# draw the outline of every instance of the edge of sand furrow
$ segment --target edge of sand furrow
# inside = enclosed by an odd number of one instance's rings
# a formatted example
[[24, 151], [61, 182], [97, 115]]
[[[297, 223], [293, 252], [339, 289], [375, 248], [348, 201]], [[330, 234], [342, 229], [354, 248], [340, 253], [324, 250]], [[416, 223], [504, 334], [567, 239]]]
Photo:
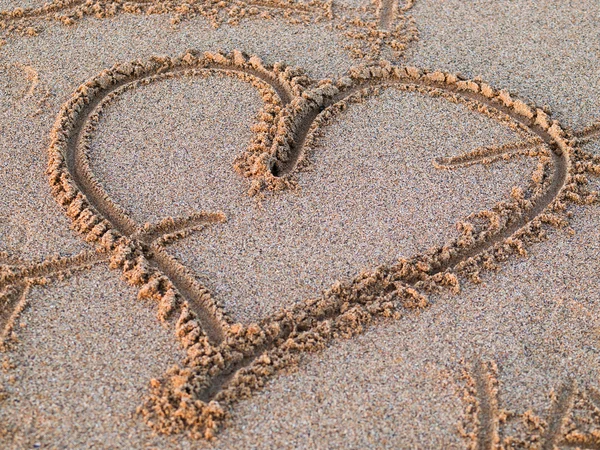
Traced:
[[397, 0], [380, 0], [376, 13], [378, 17], [379, 28], [383, 30], [388, 30], [390, 25], [393, 21], [395, 17], [396, 11], [398, 7]]
[[[240, 52], [196, 54], [189, 51], [179, 58], [159, 57], [114, 66], [82, 85], [63, 107], [53, 128], [48, 173], [54, 197], [65, 209], [75, 229], [110, 255], [110, 267], [121, 270], [126, 281], [140, 288], [138, 297], [157, 300], [159, 319], [166, 320], [175, 310], [180, 312], [175, 325], [176, 334], [187, 353], [182, 367], [172, 367], [162, 380], [152, 380], [152, 392], [139, 410], [153, 430], [165, 433], [187, 431], [198, 437], [211, 438], [235, 402], [252, 394], [285, 367], [296, 362], [302, 353], [321, 350], [334, 340], [358, 334], [380, 317], [400, 318], [404, 312], [428, 306], [427, 295], [445, 287], [458, 293], [460, 277], [477, 281], [480, 271], [498, 267], [498, 263], [515, 254], [526, 254], [525, 246], [544, 238], [544, 224], [560, 226], [567, 220], [563, 218], [566, 202], [587, 203], [597, 200], [597, 194], [585, 190], [586, 173], [600, 174], [600, 160], [575, 148], [576, 140], [544, 111], [485, 83], [444, 72], [397, 67], [385, 62], [352, 68], [347, 76], [334, 82], [327, 80], [317, 83], [306, 76], [303, 71], [280, 64], [265, 67], [259, 57], [248, 58]], [[184, 230], [187, 220], [166, 219], [144, 238], [143, 231], [97, 186], [85, 155], [85, 131], [94, 132], [94, 111], [117, 90], [144, 78], [172, 76], [175, 72], [194, 73], [206, 70], [260, 78], [257, 86], [266, 101], [247, 151], [235, 160], [235, 168], [252, 182], [249, 194], [261, 197], [267, 190], [291, 189], [307, 145], [313, 145], [318, 131], [349, 105], [389, 87], [446, 99], [496, 120], [524, 136], [541, 138], [545, 145], [532, 155], [540, 160], [527, 192], [514, 188], [510, 200], [498, 203], [490, 210], [474, 214], [459, 224], [460, 237], [427, 253], [361, 274], [348, 283], [336, 283], [327, 292], [251, 325], [234, 324], [219, 303], [196, 281], [192, 273], [163, 251], [160, 232]], [[213, 224], [225, 218], [212, 216]]]
[[[428, 303], [424, 294], [445, 287], [457, 292], [459, 275], [477, 281], [480, 271], [497, 267], [497, 263], [514, 254], [526, 254], [525, 246], [544, 237], [543, 224], [561, 225], [559, 218], [565, 202], [588, 203], [597, 200], [597, 194], [585, 191], [585, 173], [596, 173], [600, 161], [576, 152], [574, 140], [546, 113], [505, 92], [492, 89], [489, 85], [442, 72], [428, 72], [413, 68], [399, 68], [383, 62], [378, 65], [353, 69], [349, 75], [335, 83], [324, 81], [290, 103], [291, 114], [281, 118], [273, 144], [265, 158], [280, 158], [293, 163], [284, 178], [292, 178], [304, 142], [315, 120], [331, 106], [340, 104], [345, 97], [367, 94], [379, 84], [387, 83], [395, 77], [406, 90], [441, 97], [460, 103], [511, 126], [517, 131], [527, 130], [545, 142], [546, 151], [535, 154], [541, 160], [532, 179], [528, 198], [520, 189], [513, 190], [511, 201], [501, 202], [491, 210], [472, 215], [471, 219], [486, 219], [491, 223], [484, 227], [461, 223], [461, 237], [424, 255], [401, 261], [393, 267], [381, 267], [373, 272], [361, 274], [349, 283], [338, 283], [321, 295], [248, 327], [233, 326], [223, 343], [216, 348], [199, 339], [190, 345], [184, 367], [171, 369], [162, 380], [152, 380], [152, 393], [140, 412], [157, 432], [172, 433], [186, 430], [197, 437], [211, 438], [233, 403], [250, 395], [281, 369], [296, 362], [301, 353], [321, 350], [332, 341], [359, 333], [378, 317], [401, 317], [403, 311], [425, 307]], [[176, 379], [178, 387], [183, 383], [195, 399], [184, 403], [171, 381]], [[576, 167], [571, 164], [571, 157], [581, 158]], [[264, 182], [264, 190], [272, 187], [269, 182]], [[185, 323], [180, 322], [180, 329], [185, 329]]]
[[[0, 11], [0, 36], [5, 37], [12, 33], [36, 37], [42, 29], [41, 25], [42, 21], [55, 21], [70, 27], [87, 16], [99, 19], [109, 19], [121, 14], [171, 14], [170, 23], [176, 25], [186, 18], [201, 16], [215, 28], [224, 24], [235, 26], [246, 19], [265, 20], [277, 17], [292, 25], [313, 24], [329, 21], [339, 32], [340, 37], [349, 43], [343, 47], [349, 52], [351, 57], [373, 59], [379, 58], [384, 47], [391, 50], [396, 57], [403, 55], [409, 44], [417, 40], [418, 34], [414, 19], [405, 13], [413, 6], [414, 0], [410, 0], [402, 8], [392, 7], [394, 13], [385, 17], [386, 30], [380, 29], [380, 22], [377, 17], [378, 9], [375, 5], [369, 5], [367, 9], [345, 5], [334, 5], [330, 0], [311, 0], [310, 2], [277, 0], [254, 0], [242, 1], [226, 0], [218, 2], [195, 0], [176, 2], [165, 0], [139, 0], [133, 1], [111, 0], [60, 0], [40, 7], [22, 8]], [[7, 42], [0, 38], [0, 46]]]
[[[112, 201], [92, 173], [86, 153], [102, 107], [109, 103], [120, 93], [139, 84], [180, 74], [196, 75], [205, 73], [237, 77], [252, 84], [259, 90], [265, 103], [255, 129], [269, 129], [291, 98], [303, 90], [307, 80], [302, 71], [280, 64], [267, 68], [258, 57], [248, 57], [237, 50], [228, 55], [207, 52], [201, 56], [189, 51], [179, 58], [155, 57], [145, 64], [138, 61], [114, 66], [83, 84], [63, 106], [54, 126], [49, 151], [50, 158], [47, 172], [54, 197], [65, 209], [74, 229], [84, 235], [87, 241], [96, 243], [98, 248], [112, 253], [110, 267], [123, 269], [125, 278], [132, 284], [141, 286], [140, 298], [156, 298], [159, 302], [159, 317], [164, 320], [184, 302], [190, 302], [190, 306], [205, 323], [204, 327], [212, 342], [220, 342], [231, 321], [223, 309], [193, 277], [171, 258], [167, 258], [158, 251], [149, 252], [145, 242], [139, 240], [137, 234], [140, 228], [119, 205]], [[247, 167], [261, 171], [261, 161], [244, 161]], [[165, 277], [162, 273], [169, 273], [171, 277]], [[185, 220], [177, 226], [186, 225]], [[198, 331], [199, 336], [206, 332]]]

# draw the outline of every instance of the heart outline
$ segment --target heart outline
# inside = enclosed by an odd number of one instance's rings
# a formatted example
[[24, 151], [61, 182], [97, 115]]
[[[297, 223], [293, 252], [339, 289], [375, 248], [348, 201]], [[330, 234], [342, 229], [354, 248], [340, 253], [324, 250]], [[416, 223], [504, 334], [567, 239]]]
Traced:
[[[546, 151], [534, 156], [544, 156], [546, 165], [555, 164], [549, 180], [543, 173], [532, 198], [525, 198], [522, 192], [513, 192], [513, 201], [496, 205], [494, 213], [500, 216], [508, 212], [517, 218], [505, 217], [499, 230], [476, 229], [465, 226], [461, 237], [429, 253], [363, 274], [346, 284], [337, 283], [322, 296], [249, 326], [231, 323], [215, 303], [206, 302], [228, 332], [216, 347], [200, 328], [196, 315], [186, 302], [181, 303], [181, 313], [176, 325], [177, 334], [188, 355], [182, 368], [174, 368], [160, 381], [152, 380], [152, 393], [140, 410], [154, 430], [170, 433], [186, 430], [197, 436], [212, 437], [233, 403], [263, 385], [266, 379], [294, 360], [299, 352], [319, 350], [333, 339], [354, 335], [377, 316], [399, 316], [399, 310], [424, 307], [427, 302], [422, 292], [449, 286], [452, 290], [458, 287], [457, 275], [476, 279], [480, 270], [491, 267], [538, 238], [544, 223], [552, 224], [560, 215], [566, 201], [589, 201], [583, 188], [585, 173], [593, 173], [598, 162], [578, 149], [573, 138], [543, 111], [486, 84], [442, 72], [396, 67], [385, 61], [369, 66], [359, 66], [335, 84], [327, 81], [320, 84], [299, 82], [295, 98], [277, 113], [277, 131], [271, 140], [249, 150], [238, 165], [246, 176], [254, 180], [253, 195], [268, 189], [283, 189], [293, 186], [293, 169], [302, 155], [302, 144], [311, 138], [319, 127], [353, 101], [370, 94], [392, 80], [404, 89], [456, 101], [494, 118], [502, 118], [533, 131], [546, 143]], [[151, 297], [161, 300], [173, 290], [165, 276], [147, 268], [144, 246], [114, 232], [105, 218], [95, 216], [94, 206], [78, 190], [70, 175], [67, 159], [69, 129], [91, 99], [80, 89], [64, 106], [53, 130], [48, 173], [55, 197], [68, 211], [76, 198], [77, 205], [70, 214], [76, 228], [106, 251], [113, 252], [111, 267], [122, 269], [130, 284], [147, 286]], [[277, 74], [280, 66], [265, 67], [257, 57], [248, 59], [239, 51], [229, 55], [208, 53], [200, 58], [189, 52], [179, 58], [154, 60], [152, 70], [166, 71], [174, 67], [188, 67], [215, 63], [238, 68], [251, 67], [264, 73]], [[146, 70], [140, 62], [117, 66], [107, 71], [118, 83], [137, 71]], [[273, 174], [273, 167], [282, 161], [292, 163], [290, 168], [282, 178]], [[84, 86], [96, 89], [97, 76]]]

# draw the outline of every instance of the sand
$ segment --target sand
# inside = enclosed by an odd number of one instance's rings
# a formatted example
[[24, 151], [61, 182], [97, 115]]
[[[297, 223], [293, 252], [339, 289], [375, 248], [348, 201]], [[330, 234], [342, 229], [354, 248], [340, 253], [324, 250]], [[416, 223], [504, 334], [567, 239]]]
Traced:
[[[388, 91], [380, 97], [357, 106], [346, 114], [343, 122], [333, 124], [323, 139], [323, 147], [313, 158], [314, 166], [299, 177], [300, 192], [276, 195], [266, 199], [258, 210], [251, 202], [226, 201], [224, 210], [228, 221], [188, 240], [175, 243], [170, 251], [187, 266], [195, 268], [198, 278], [211, 289], [238, 321], [255, 321], [309, 297], [332, 285], [337, 280], [348, 280], [357, 274], [356, 268], [368, 269], [422, 252], [449, 239], [455, 232], [455, 224], [464, 214], [465, 205], [484, 205], [488, 207], [505, 198], [512, 187], [523, 183], [534, 163], [511, 163], [499, 171], [479, 168], [465, 176], [463, 168], [449, 174], [433, 168], [434, 157], [453, 154], [459, 147], [473, 148], [493, 142], [505, 142], [518, 137], [455, 105], [445, 105], [439, 100], [424, 101], [419, 96]], [[415, 124], [428, 114], [435, 116], [435, 124], [425, 131]], [[460, 199], [451, 207], [440, 207], [446, 197]], [[461, 123], [452, 120], [453, 116], [463, 113]], [[443, 130], [453, 129], [453, 137], [445, 136]], [[243, 186], [238, 186], [237, 197], [242, 198]], [[502, 180], [492, 185], [491, 179]]]
[[561, 123], [579, 129], [598, 119], [598, 100], [600, 44], [595, 24], [600, 16], [600, 6], [593, 2], [499, 2], [481, 1], [465, 2], [446, 0], [442, 2], [417, 2], [411, 12], [419, 23], [420, 39], [410, 50], [409, 61], [416, 65], [460, 72], [469, 77], [479, 76], [496, 86], [501, 86], [526, 98], [533, 99], [540, 105], [548, 105]]
[[[592, 192], [599, 188], [598, 77], [598, 9], [595, 2], [423, 2], [412, 4], [344, 2], [321, 6], [258, 4], [244, 12], [225, 2], [217, 14], [198, 3], [190, 7], [142, 3], [134, 14], [115, 3], [93, 11], [83, 6], [53, 6], [60, 14], [6, 20], [17, 27], [0, 38], [0, 139], [3, 195], [0, 201], [0, 361], [0, 438], [3, 448], [492, 448], [496, 442], [518, 448], [597, 447], [600, 410], [598, 292], [598, 204]], [[85, 149], [72, 141], [96, 99], [104, 102]], [[121, 92], [117, 86], [135, 79], [150, 80], [163, 70], [156, 81]], [[384, 86], [380, 93], [358, 91], [364, 98], [349, 102], [347, 94], [372, 85]], [[105, 68], [136, 59], [144, 65], [113, 68], [113, 79], [99, 75]], [[31, 5], [12, 1], [0, 4], [0, 10]], [[428, 73], [399, 69], [405, 65], [431, 69]], [[263, 61], [228, 53], [236, 48]], [[278, 61], [303, 69], [286, 73]], [[376, 69], [348, 71], [361, 62]], [[91, 79], [86, 95], [78, 86]]]

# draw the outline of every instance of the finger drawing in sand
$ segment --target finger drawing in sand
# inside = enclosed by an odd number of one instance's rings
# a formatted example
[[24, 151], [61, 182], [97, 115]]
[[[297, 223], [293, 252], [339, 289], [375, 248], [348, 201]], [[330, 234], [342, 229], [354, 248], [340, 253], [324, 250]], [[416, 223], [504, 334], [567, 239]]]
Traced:
[[[512, 254], [525, 254], [527, 245], [544, 237], [544, 224], [559, 225], [565, 221], [565, 202], [585, 204], [596, 201], [597, 194], [586, 190], [586, 174], [599, 172], [598, 159], [573, 146], [576, 141], [543, 111], [488, 85], [442, 72], [428, 72], [413, 67], [401, 68], [384, 62], [369, 66], [359, 66], [336, 82], [315, 83], [301, 71], [281, 64], [266, 67], [260, 59], [235, 52], [230, 55], [210, 52], [199, 56], [189, 52], [178, 58], [157, 57], [145, 62], [119, 64], [82, 85], [62, 109], [53, 131], [48, 172], [55, 199], [64, 207], [75, 228], [109, 257], [111, 267], [122, 270], [125, 280], [140, 287], [140, 297], [155, 299], [159, 305], [159, 317], [163, 320], [177, 313], [176, 334], [189, 353], [181, 368], [172, 369], [162, 380], [152, 381], [153, 392], [139, 411], [156, 430], [168, 433], [187, 431], [210, 439], [237, 399], [246, 397], [284, 367], [295, 361], [301, 352], [320, 350], [331, 341], [358, 333], [379, 316], [400, 318], [404, 310], [428, 306], [427, 295], [445, 287], [458, 292], [460, 277], [478, 281], [481, 270], [493, 268]], [[168, 77], [209, 75], [234, 76], [251, 83], [261, 92], [265, 105], [257, 131], [247, 152], [238, 159], [235, 168], [252, 181], [250, 195], [260, 196], [262, 192], [295, 188], [295, 167], [309, 159], [323, 127], [351, 104], [389, 88], [442, 98], [481, 113], [522, 134], [528, 144], [535, 142], [537, 146], [526, 154], [539, 160], [527, 192], [514, 188], [510, 201], [501, 202], [490, 210], [472, 214], [460, 226], [461, 236], [441, 247], [388, 267], [382, 266], [374, 272], [362, 273], [349, 283], [338, 283], [320, 296], [253, 325], [234, 324], [225, 310], [181, 265], [147, 237], [168, 230], [171, 234], [194, 219], [201, 225], [226, 219], [218, 213], [201, 213], [192, 219], [172, 220], [142, 230], [108, 197], [91, 172], [86, 157], [100, 111], [123, 91]], [[458, 159], [441, 161], [446, 165], [496, 157], [515, 150], [510, 145], [500, 150], [479, 149]]]
[[598, 448], [600, 441], [598, 433], [600, 429], [600, 398], [598, 390], [593, 387], [578, 386], [573, 380], [568, 380], [552, 389], [547, 394], [549, 406], [547, 415], [541, 417], [532, 411], [515, 411], [502, 404], [500, 397], [502, 387], [498, 377], [498, 366], [492, 361], [483, 362], [476, 360], [465, 364], [463, 376], [465, 414], [463, 423], [459, 424], [459, 430], [471, 449], [524, 448], [552, 449], [557, 448], [572, 448], [591, 449]]
[[31, 102], [35, 102], [35, 109], [26, 115], [33, 117], [40, 115], [51, 95], [50, 91], [40, 79], [38, 71], [33, 66], [20, 63], [16, 63], [6, 67], [0, 66], [0, 73], [3, 73], [9, 81], [3, 86], [4, 94], [11, 98], [6, 107], [22, 109], [25, 114], [24, 106]]
[[[19, 322], [35, 289], [91, 272], [101, 264], [118, 273], [156, 313], [157, 321], [171, 332], [184, 357], [156, 378], [149, 379], [132, 416], [150, 434], [213, 440], [229, 426], [246, 399], [255, 400], [291, 368], [302, 367], [308, 354], [320, 354], [393, 324], [415, 323], [447, 295], [461, 302], [462, 291], [479, 285], [493, 292], [486, 280], [517, 261], [523, 261], [543, 243], [600, 203], [593, 178], [600, 176], [600, 156], [587, 149], [600, 138], [600, 120], [575, 129], [554, 118], [550, 109], [477, 78], [398, 62], [419, 35], [412, 15], [414, 0], [379, 0], [368, 2], [251, 0], [235, 1], [99, 1], [67, 0], [0, 12], [0, 45], [9, 49], [20, 39], [40, 39], [51, 25], [80, 27], [89, 17], [107, 22], [116, 17], [166, 16], [173, 30], [199, 16], [213, 27], [234, 31], [252, 22], [276, 21], [287, 27], [323, 26], [344, 45], [345, 57], [357, 59], [342, 76], [313, 77], [308, 70], [236, 50], [203, 52], [190, 49], [176, 56], [143, 56], [127, 62], [115, 57], [113, 67], [89, 72], [61, 93], [47, 90], [43, 71], [27, 63], [14, 65], [26, 82], [18, 100], [38, 100], [37, 109], [26, 120], [51, 112], [55, 122], [46, 128], [47, 179], [52, 202], [68, 220], [84, 250], [35, 260], [0, 252], [0, 352], [19, 352]], [[251, 219], [272, 220], [264, 204], [282, 204], [301, 194], [304, 180], [322, 163], [321, 154], [339, 150], [327, 147], [327, 135], [358, 109], [380, 107], [390, 93], [451, 105], [491, 123], [513, 137], [504, 141], [489, 140], [459, 148], [422, 154], [430, 171], [445, 178], [482, 169], [498, 179], [497, 165], [526, 161], [531, 169], [521, 185], [509, 187], [500, 201], [464, 206], [452, 237], [394, 260], [380, 258], [375, 268], [354, 267], [350, 277], [336, 276], [322, 288], [247, 321], [212, 281], [174, 249], [197, 239], [218, 252], [223, 244], [212, 235], [238, 219], [222, 192], [210, 185], [214, 202], [172, 217], [160, 210], [158, 219], [140, 220], [122, 199], [106, 186], [92, 156], [104, 132], [103, 121], [117, 105], [128, 104], [131, 95], [158, 86], [192, 80], [236, 81], [255, 91], [261, 104], [249, 125], [250, 143], [218, 169], [234, 172], [244, 189], [238, 193], [253, 206]], [[600, 448], [600, 392], [595, 384], [580, 383], [576, 375], [553, 381], [537, 405], [525, 410], [506, 399], [502, 358], [459, 360], [463, 370], [455, 383], [460, 421], [453, 432], [470, 449], [538, 448]], [[417, 189], [412, 193], [422, 201], [439, 201]], [[525, 328], [546, 327], [525, 316]], [[392, 109], [398, 123], [415, 124]], [[253, 239], [252, 228], [233, 230]], [[300, 273], [291, 283], [310, 285]], [[367, 353], [352, 364], [369, 365]], [[293, 207], [281, 206], [276, 212], [285, 216]], [[432, 114], [423, 119], [428, 127], [437, 119]], [[62, 105], [52, 111], [51, 95]], [[0, 402], [9, 397], [0, 384]], [[272, 291], [287, 289], [272, 282]], [[591, 341], [589, 354], [598, 356]], [[526, 369], [513, 376], [526, 378]], [[0, 425], [0, 439], [8, 434]], [[459, 203], [454, 196], [443, 201]], [[391, 144], [389, 151], [403, 152]], [[388, 208], [400, 207], [390, 200]]]
[[416, 40], [418, 33], [414, 20], [408, 13], [415, 0], [410, 0], [402, 7], [395, 1], [384, 0], [380, 5], [370, 5], [363, 8], [352, 7], [342, 2], [322, 1], [290, 1], [268, 0], [234, 1], [211, 2], [206, 0], [186, 2], [153, 2], [143, 1], [131, 2], [111, 1], [89, 2], [81, 0], [69, 0], [50, 3], [38, 8], [20, 8], [0, 12], [0, 30], [31, 36], [37, 35], [42, 28], [43, 22], [56, 21], [68, 26], [85, 17], [110, 18], [122, 13], [137, 14], [167, 14], [171, 16], [171, 24], [175, 26], [188, 17], [202, 16], [209, 20], [214, 27], [239, 25], [244, 20], [271, 20], [282, 19], [293, 25], [316, 23], [330, 23], [331, 27], [350, 41], [346, 47], [352, 57], [359, 58], [378, 58], [385, 47], [398, 56], [402, 55], [410, 43]]
[[[468, 165], [493, 162], [500, 159], [507, 160], [514, 156], [523, 155], [534, 156], [529, 152], [534, 151], [539, 145], [543, 143], [540, 139], [535, 138], [527, 141], [522, 141], [504, 144], [500, 146], [495, 146], [476, 149], [468, 153], [455, 157], [445, 158], [441, 158], [435, 162], [436, 166], [440, 168], [462, 167]], [[596, 121], [580, 130], [570, 130], [571, 135], [575, 138], [579, 145], [591, 142], [600, 137], [600, 121]]]

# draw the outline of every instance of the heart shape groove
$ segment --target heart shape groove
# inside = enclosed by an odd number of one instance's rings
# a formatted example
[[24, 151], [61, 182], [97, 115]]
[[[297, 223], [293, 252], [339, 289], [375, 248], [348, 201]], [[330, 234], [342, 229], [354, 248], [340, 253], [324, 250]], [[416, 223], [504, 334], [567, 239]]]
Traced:
[[[351, 69], [348, 75], [336, 81], [313, 82], [302, 70], [279, 64], [265, 66], [257, 56], [248, 57], [241, 52], [197, 54], [190, 50], [178, 58], [154, 57], [147, 61], [118, 64], [81, 85], [61, 109], [53, 129], [49, 153], [48, 175], [54, 197], [64, 208], [75, 229], [97, 245], [98, 258], [109, 259], [111, 268], [122, 270], [125, 280], [140, 288], [139, 297], [157, 300], [159, 320], [166, 321], [178, 311], [175, 331], [187, 354], [181, 367], [173, 368], [160, 380], [151, 381], [151, 393], [139, 411], [156, 431], [171, 433], [187, 430], [195, 436], [211, 438], [234, 402], [264, 385], [267, 379], [296, 360], [302, 352], [320, 350], [334, 339], [355, 335], [378, 317], [399, 318], [403, 311], [427, 306], [427, 294], [443, 288], [459, 291], [459, 276], [477, 281], [480, 270], [492, 269], [512, 254], [525, 253], [525, 246], [544, 237], [544, 224], [559, 225], [564, 222], [564, 205], [566, 201], [587, 202], [585, 173], [598, 171], [598, 162], [578, 149], [575, 140], [543, 111], [485, 83], [442, 72], [399, 67], [384, 61]], [[265, 192], [295, 188], [298, 167], [306, 161], [323, 127], [348, 106], [389, 87], [448, 100], [463, 105], [505, 125], [529, 138], [523, 143], [479, 149], [469, 154], [437, 160], [438, 167], [447, 169], [521, 155], [537, 158], [539, 162], [527, 193], [513, 189], [510, 201], [499, 202], [492, 209], [470, 215], [459, 227], [462, 235], [435, 249], [358, 275], [349, 282], [337, 283], [320, 295], [250, 325], [235, 324], [226, 311], [180, 262], [165, 252], [162, 244], [184, 237], [194, 230], [226, 220], [221, 212], [199, 212], [184, 218], [168, 218], [154, 225], [137, 225], [118, 204], [112, 201], [91, 172], [87, 154], [102, 109], [126, 90], [158, 80], [180, 76], [217, 75], [234, 77], [250, 83], [258, 90], [264, 102], [249, 149], [236, 160], [236, 170], [251, 181], [249, 194], [259, 197]]]

